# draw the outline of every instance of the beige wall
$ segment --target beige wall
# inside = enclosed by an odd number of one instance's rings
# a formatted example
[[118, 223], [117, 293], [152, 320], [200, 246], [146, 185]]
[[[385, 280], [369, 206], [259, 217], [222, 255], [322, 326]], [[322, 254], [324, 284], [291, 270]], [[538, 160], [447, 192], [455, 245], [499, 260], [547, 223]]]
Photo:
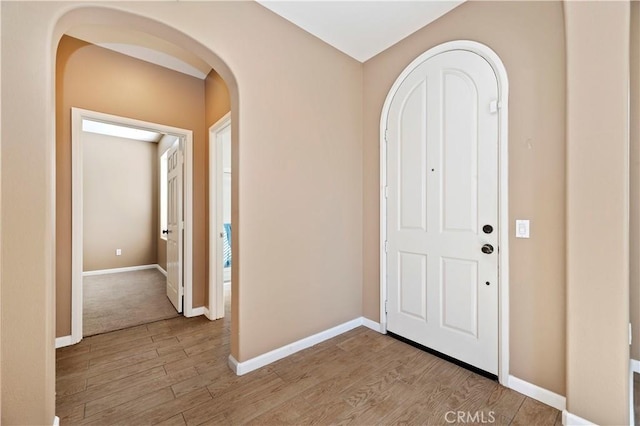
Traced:
[[640, 360], [640, 2], [632, 1], [630, 9], [631, 24], [630, 29], [630, 155], [630, 248], [629, 256], [630, 260], [630, 312], [633, 334], [633, 339], [631, 351], [631, 357], [636, 360]]
[[[560, 394], [565, 393], [565, 220], [565, 147], [564, 143], [565, 79], [563, 12], [561, 2], [467, 2], [422, 30], [417, 32], [365, 63], [364, 70], [364, 246], [364, 267], [363, 310], [366, 317], [379, 320], [379, 130], [382, 105], [392, 84], [405, 67], [420, 54], [443, 42], [459, 39], [473, 40], [486, 44], [499, 55], [507, 70], [509, 82], [509, 207], [510, 241], [510, 374]], [[527, 240], [513, 238], [515, 218], [531, 220], [531, 238]]]
[[[82, 140], [83, 162], [83, 271], [89, 271], [143, 265], [155, 264], [157, 258], [158, 214], [158, 171], [157, 144], [153, 143], [83, 132]], [[121, 255], [116, 257], [116, 249], [121, 249]]]
[[[231, 96], [233, 127], [234, 260], [232, 353], [240, 362], [362, 315], [362, 65], [253, 2], [122, 2], [104, 5], [151, 18], [147, 19], [103, 9], [78, 11], [59, 17], [80, 3], [2, 2], [2, 94], [3, 110], [2, 145], [2, 348], [11, 347], [2, 357], [2, 423], [52, 424], [54, 412], [54, 270], [53, 227], [55, 143], [53, 77], [57, 37], [67, 26], [84, 22], [134, 27], [170, 39], [204, 57], [225, 79]], [[149, 116], [137, 118], [184, 127], [205, 126], [202, 114], [189, 114], [192, 105], [181, 105], [168, 121]], [[118, 103], [125, 111], [109, 111], [100, 104], [78, 106], [133, 117], [145, 109], [124, 100]], [[96, 84], [97, 104], [123, 93]], [[94, 53], [94, 49], [69, 50], [70, 61]], [[129, 93], [161, 80], [159, 76], [127, 87]], [[195, 150], [196, 167], [205, 163], [204, 146]], [[196, 210], [204, 208], [204, 191], [198, 189]], [[199, 121], [192, 126], [175, 122], [188, 116]], [[153, 96], [156, 106], [169, 98]], [[202, 230], [196, 232], [202, 242], [207, 237]], [[202, 218], [195, 223], [204, 228]], [[273, 191], [286, 186], [288, 191]]]
[[[209, 128], [217, 122], [221, 118], [231, 110], [231, 102], [228, 89], [223, 79], [219, 74], [212, 70], [207, 76], [205, 80], [205, 127], [207, 130], [206, 157], [208, 162], [210, 145], [209, 132]], [[209, 287], [205, 286], [205, 300], [208, 308]], [[207, 217], [209, 214], [209, 192], [207, 191], [206, 197]], [[210, 247], [207, 244], [207, 249], [206, 258], [208, 259]], [[209, 224], [207, 221], [206, 228], [206, 233], [209, 234]], [[206, 179], [209, 180], [209, 170], [207, 167], [207, 174]], [[209, 276], [209, 265], [207, 262], [207, 276]]]
[[567, 336], [567, 410], [596, 424], [629, 424], [629, 343], [628, 338], [629, 304], [629, 213], [628, 209], [629, 155], [628, 151], [629, 2], [565, 2], [567, 57]]
[[205, 146], [204, 113], [204, 81], [161, 67], [123, 55], [65, 36], [61, 41], [58, 49], [57, 68], [56, 126], [57, 130], [56, 157], [56, 262], [57, 336], [70, 335], [71, 270], [71, 197], [70, 108], [75, 107], [171, 126], [192, 130], [194, 137], [194, 192], [193, 307], [203, 306], [206, 279], [205, 274], [205, 240], [203, 236], [205, 227], [205, 187], [204, 176], [206, 163], [203, 158]]
[[207, 130], [220, 119], [231, 110], [231, 103], [229, 91], [222, 77], [213, 69], [207, 76], [205, 80], [205, 117]]
[[[55, 242], [53, 238], [55, 227], [53, 211], [55, 153], [53, 83], [52, 74], [47, 80], [33, 77], [37, 72], [27, 74], [23, 67], [6, 67], [16, 58], [49, 57], [49, 62], [40, 64], [41, 68], [53, 71], [51, 45], [45, 41], [39, 50], [35, 44], [16, 43], [13, 35], [25, 27], [15, 19], [7, 19], [12, 14], [6, 2], [1, 2], [2, 56], [2, 88], [1, 169], [2, 199], [0, 215], [2, 260], [0, 299], [2, 315], [0, 335], [2, 351], [2, 416], [0, 424], [52, 424], [55, 404], [55, 279], [54, 270]], [[28, 23], [39, 28], [50, 26], [50, 15], [55, 9], [48, 5], [37, 5], [42, 14]], [[27, 110], [17, 106], [23, 101], [30, 104]], [[29, 9], [36, 11], [35, 5]], [[28, 84], [18, 83], [27, 80]]]
[[[0, 422], [2, 418], [2, 355], [3, 351], [2, 340], [0, 337]], [[2, 189], [1, 181], [2, 183], [1, 163], [2, 165], [1, 156], [1, 148], [0, 150], [0, 213], [2, 210], [1, 206], [2, 204], [2, 194], [1, 187]], [[0, 253], [2, 253], [1, 246], [2, 248], [2, 221], [0, 216]], [[0, 47], [2, 40], [1, 21], [2, 8], [0, 5]], [[0, 332], [2, 329], [2, 303], [0, 303]], [[0, 102], [0, 130], [2, 127], [1, 100]], [[0, 293], [1, 295], [2, 283], [2, 273], [0, 272]], [[2, 91], [1, 74], [0, 76], [0, 100]], [[0, 271], [2, 270], [2, 256], [0, 256]], [[1, 68], [1, 55], [0, 56], [0, 70]]]

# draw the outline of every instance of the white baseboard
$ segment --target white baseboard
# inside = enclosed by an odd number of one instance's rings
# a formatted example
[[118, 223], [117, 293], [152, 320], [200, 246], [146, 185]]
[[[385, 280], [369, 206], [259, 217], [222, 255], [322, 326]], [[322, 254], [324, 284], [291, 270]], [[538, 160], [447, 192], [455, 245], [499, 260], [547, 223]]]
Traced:
[[69, 346], [74, 344], [73, 337], [70, 335], [66, 336], [64, 336], [56, 338], [55, 341], [55, 348], [57, 349], [63, 347]]
[[205, 315], [208, 313], [208, 309], [206, 307], [202, 306], [203, 307], [192, 308], [190, 313], [187, 315], [186, 311], [185, 314], [185, 316], [190, 317], [194, 317], [198, 316]]
[[382, 327], [381, 327], [380, 323], [376, 322], [364, 317], [362, 317], [362, 325], [377, 332], [382, 333], [383, 333]]
[[566, 409], [562, 411], [562, 424], [566, 426], [594, 426], [595, 424], [587, 420], [576, 415], [569, 413]]
[[210, 310], [206, 307], [203, 307], [204, 311], [204, 314], [207, 319], [211, 320], [215, 320], [211, 314]]
[[563, 396], [518, 378], [510, 375], [508, 379], [508, 387], [516, 391], [561, 411], [566, 410], [566, 398]]
[[54, 416], [53, 425], [54, 426], [59, 426], [60, 424], [60, 420], [58, 416]]
[[228, 365], [231, 370], [237, 375], [239, 375], [238, 373], [239, 367], [238, 369], [239, 362], [231, 355], [229, 355], [228, 360]]
[[88, 271], [83, 272], [82, 276], [88, 276], [108, 274], [126, 272], [143, 270], [152, 269], [156, 269], [160, 267], [156, 264], [151, 264], [147, 265], [143, 265], [127, 267], [98, 270]]
[[243, 362], [239, 362], [231, 356], [229, 358], [229, 367], [238, 375], [243, 375], [279, 360], [302, 350], [349, 331], [359, 326], [363, 325], [364, 318], [360, 317], [329, 329], [299, 340]]
[[162, 268], [159, 264], [154, 265], [156, 266], [157, 270], [161, 273], [162, 273], [166, 278], [167, 274], [166, 270]]
[[640, 362], [639, 360], [631, 359], [631, 368], [632, 372], [639, 373], [640, 375]]

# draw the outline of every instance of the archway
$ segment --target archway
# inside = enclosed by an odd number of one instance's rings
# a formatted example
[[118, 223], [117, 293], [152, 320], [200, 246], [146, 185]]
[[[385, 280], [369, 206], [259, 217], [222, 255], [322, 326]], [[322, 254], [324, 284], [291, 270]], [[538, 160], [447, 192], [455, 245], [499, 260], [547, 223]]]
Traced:
[[[199, 57], [220, 75], [226, 84], [231, 100], [231, 114], [234, 118], [233, 122], [232, 145], [237, 153], [238, 139], [238, 92], [235, 77], [223, 59], [201, 43], [169, 25], [138, 15], [113, 8], [97, 7], [70, 7], [58, 20], [53, 33], [52, 42], [52, 57], [56, 58], [56, 49], [63, 35], [73, 28], [78, 26], [89, 27], [93, 26], [100, 27], [102, 32], [109, 31], [117, 33], [119, 29], [134, 30], [166, 41]], [[232, 329], [231, 333], [232, 349], [237, 346], [237, 338], [238, 334], [237, 321], [232, 320]], [[232, 297], [237, 301], [238, 275], [236, 271], [234, 277]], [[64, 298], [73, 299], [73, 296], [67, 292], [59, 292], [58, 298]], [[237, 227], [238, 221], [237, 217], [233, 219], [236, 225], [236, 232], [234, 232], [234, 241], [237, 242]], [[238, 245], [234, 242], [233, 247], [234, 255], [237, 259]], [[234, 167], [237, 167], [237, 156], [233, 156]], [[237, 319], [237, 313], [235, 308], [232, 312]], [[234, 203], [237, 203], [237, 197], [234, 197]], [[232, 182], [232, 186], [236, 186], [236, 182]], [[232, 210], [237, 212], [237, 206]], [[202, 257], [206, 259], [204, 252]], [[55, 286], [60, 289], [59, 284]], [[237, 302], [233, 305], [238, 306]]]

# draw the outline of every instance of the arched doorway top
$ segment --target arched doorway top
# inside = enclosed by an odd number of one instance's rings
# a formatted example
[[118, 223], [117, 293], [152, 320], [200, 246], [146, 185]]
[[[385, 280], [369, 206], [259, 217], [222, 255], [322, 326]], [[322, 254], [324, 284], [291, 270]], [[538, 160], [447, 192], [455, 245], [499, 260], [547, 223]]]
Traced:
[[75, 27], [82, 26], [101, 26], [104, 32], [111, 30], [115, 32], [122, 28], [131, 34], [139, 32], [172, 44], [184, 50], [192, 53], [211, 66], [223, 79], [229, 90], [233, 105], [237, 105], [237, 82], [234, 74], [224, 59], [201, 42], [193, 38], [177, 28], [163, 22], [128, 11], [119, 9], [117, 5], [107, 7], [103, 6], [70, 5], [57, 20], [53, 32], [52, 40], [54, 51], [64, 33]]

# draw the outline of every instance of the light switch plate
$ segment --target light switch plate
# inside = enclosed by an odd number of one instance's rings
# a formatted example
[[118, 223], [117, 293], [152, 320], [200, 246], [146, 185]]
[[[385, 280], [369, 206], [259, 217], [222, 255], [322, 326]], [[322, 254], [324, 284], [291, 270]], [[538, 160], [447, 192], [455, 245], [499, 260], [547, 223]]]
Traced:
[[122, 254], [122, 250], [120, 249], [116, 249], [116, 256], [120, 256]]
[[528, 220], [516, 220], [516, 238], [530, 238], [530, 221]]

